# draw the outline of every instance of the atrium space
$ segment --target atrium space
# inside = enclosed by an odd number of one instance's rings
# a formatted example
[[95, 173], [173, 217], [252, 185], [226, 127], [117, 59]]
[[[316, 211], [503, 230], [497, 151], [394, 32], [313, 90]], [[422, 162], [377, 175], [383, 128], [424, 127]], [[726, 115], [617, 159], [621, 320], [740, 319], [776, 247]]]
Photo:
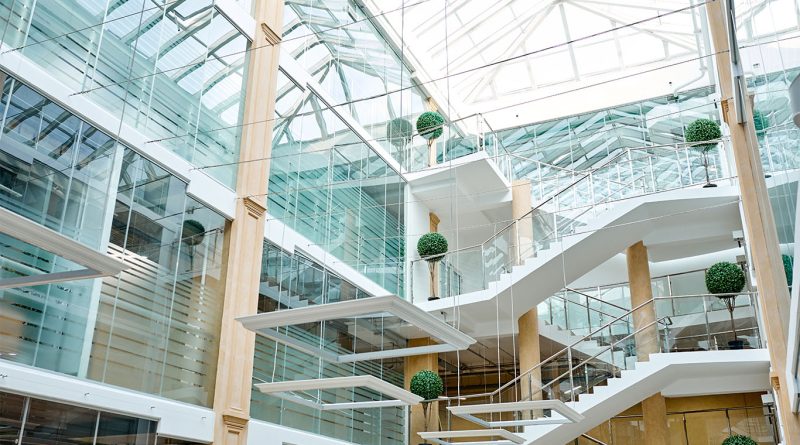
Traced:
[[795, 263], [800, 251], [800, 0], [0, 0], [0, 445], [800, 445], [800, 290]]

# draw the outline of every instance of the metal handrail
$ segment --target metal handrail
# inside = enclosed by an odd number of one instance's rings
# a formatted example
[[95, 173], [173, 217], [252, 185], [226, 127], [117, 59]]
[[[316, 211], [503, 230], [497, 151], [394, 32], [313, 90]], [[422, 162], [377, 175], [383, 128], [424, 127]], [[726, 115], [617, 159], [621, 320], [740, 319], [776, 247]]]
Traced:
[[580, 436], [598, 445], [609, 445], [585, 433]]
[[[491, 392], [479, 394], [460, 396], [462, 398], [492, 397], [522, 381], [522, 378], [530, 374], [544, 365], [553, 361], [558, 357], [562, 357], [564, 352], [570, 352], [574, 347], [583, 342], [591, 339], [598, 333], [610, 327], [619, 321], [631, 315], [638, 310], [659, 300], [668, 300], [676, 298], [686, 298], [709, 297], [711, 296], [719, 298], [721, 294], [689, 294], [689, 295], [654, 297], [634, 307], [624, 314], [617, 317], [613, 320], [587, 334], [580, 339], [563, 348], [531, 368], [521, 373], [516, 377]], [[640, 332], [644, 329], [657, 324], [667, 317], [662, 317], [655, 320], [629, 334], [625, 337], [616, 341], [591, 358], [594, 358], [612, 348], [616, 344]], [[744, 291], [746, 292], [731, 294], [737, 296], [742, 295], [757, 296], [757, 292]], [[459, 399], [457, 398], [443, 398], [443, 400], [452, 399]]]
[[624, 311], [628, 311], [629, 309], [603, 300], [581, 291], [568, 287], [563, 288], [567, 291], [579, 294], [593, 300], [599, 301], [600, 303], [608, 305]]

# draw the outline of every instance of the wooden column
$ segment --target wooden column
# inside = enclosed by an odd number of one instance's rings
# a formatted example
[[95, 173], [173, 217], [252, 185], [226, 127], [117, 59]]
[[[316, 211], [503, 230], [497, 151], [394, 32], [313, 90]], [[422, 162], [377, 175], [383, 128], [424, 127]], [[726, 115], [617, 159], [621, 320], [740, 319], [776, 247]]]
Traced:
[[[645, 304], [653, 299], [647, 249], [641, 240], [626, 250], [626, 256], [632, 308], [643, 306], [633, 312], [634, 329], [638, 331], [635, 336], [638, 361], [649, 361], [650, 354], [660, 352], [658, 330], [656, 320], [655, 307], [653, 303]], [[668, 440], [666, 402], [662, 394], [658, 393], [642, 401], [642, 406], [644, 425], [644, 435], [648, 445], [668, 445]]]
[[[438, 291], [439, 275], [439, 263], [437, 262], [434, 269], [430, 281], [429, 297], [435, 295], [440, 298], [441, 296]], [[438, 232], [438, 227], [440, 222], [440, 218], [433, 212], [429, 212], [429, 232]], [[430, 267], [427, 264], [426, 267]]]
[[280, 37], [282, 28], [283, 0], [261, 0], [255, 3], [255, 18], [258, 25], [248, 58], [248, 64], [240, 156], [236, 190], [237, 198], [235, 218], [227, 228], [229, 259], [226, 265], [226, 281], [213, 408], [216, 419], [214, 434], [214, 445], [246, 445], [248, 428], [255, 342], [255, 334], [245, 329], [235, 319], [240, 316], [255, 314], [257, 310], [265, 220], [265, 206], [271, 148]]
[[[524, 373], [539, 364], [541, 360], [540, 343], [538, 327], [538, 314], [535, 306], [519, 318], [518, 323], [519, 335], [518, 333], [519, 353], [519, 359], [520, 373]], [[540, 391], [541, 387], [541, 369], [538, 369], [530, 374], [530, 379], [524, 378], [521, 383], [521, 394], [523, 400], [542, 400], [542, 395]]]
[[[438, 373], [438, 354], [428, 354], [405, 357], [404, 368], [404, 386], [406, 390], [410, 390], [410, 382], [415, 373], [422, 370], [430, 370]], [[408, 441], [408, 445], [418, 445], [424, 441], [416, 434], [425, 431], [423, 409], [421, 403], [411, 407], [411, 413], [409, 421], [410, 429]], [[438, 430], [439, 422], [439, 402], [432, 402], [429, 408], [429, 430]], [[431, 338], [420, 338], [418, 339], [412, 339], [408, 341], [408, 347], [428, 346], [436, 343]]]
[[512, 229], [512, 239], [515, 264], [519, 265], [523, 263], [525, 259], [533, 255], [533, 231], [532, 220], [530, 213], [532, 208], [531, 189], [531, 184], [530, 180], [515, 180], [512, 184], [512, 219], [516, 221]]
[[715, 0], [706, 4], [710, 32], [714, 46], [724, 120], [730, 132], [730, 144], [734, 159], [739, 182], [741, 201], [750, 256], [755, 273], [764, 329], [762, 336], [766, 339], [771, 361], [771, 380], [776, 396], [779, 413], [779, 419], [784, 431], [783, 439], [786, 445], [800, 444], [800, 417], [791, 412], [786, 377], [787, 340], [790, 300], [783, 269], [776, 228], [761, 161], [758, 141], [752, 117], [753, 109], [752, 98], [744, 91], [747, 98], [743, 112], [746, 117], [746, 123], [738, 123], [733, 102], [734, 89], [729, 52], [730, 48], [725, 18], [725, 6], [721, 0]]

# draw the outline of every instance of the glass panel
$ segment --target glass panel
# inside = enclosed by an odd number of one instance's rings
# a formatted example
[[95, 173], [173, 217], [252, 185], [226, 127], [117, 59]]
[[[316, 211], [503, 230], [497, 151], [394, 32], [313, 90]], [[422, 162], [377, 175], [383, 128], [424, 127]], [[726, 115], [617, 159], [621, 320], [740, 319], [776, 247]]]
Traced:
[[21, 430], [25, 406], [25, 401], [24, 397], [17, 395], [8, 393], [0, 392], [0, 445], [17, 445], [19, 442], [19, 434]]
[[104, 412], [100, 413], [95, 445], [153, 445], [155, 438], [156, 422], [148, 420], [141, 419]]
[[42, 443], [83, 445], [93, 440], [97, 425], [98, 411], [37, 399], [31, 399], [21, 444], [38, 444]]

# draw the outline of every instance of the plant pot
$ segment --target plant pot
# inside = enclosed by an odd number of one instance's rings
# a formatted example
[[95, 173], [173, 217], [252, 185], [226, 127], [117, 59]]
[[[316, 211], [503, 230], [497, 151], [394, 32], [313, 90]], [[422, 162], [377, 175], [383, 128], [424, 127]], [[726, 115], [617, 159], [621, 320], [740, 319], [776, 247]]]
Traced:
[[[432, 297], [428, 297], [428, 301], [434, 301], [440, 299], [439, 297], [435, 296], [430, 296]], [[420, 445], [422, 445], [421, 443]]]
[[744, 341], [742, 340], [732, 340], [728, 342], [729, 349], [734, 350], [739, 350], [743, 349], [744, 345]]
[[708, 183], [704, 185], [703, 188], [712, 188], [717, 187], [717, 184], [712, 183]]

